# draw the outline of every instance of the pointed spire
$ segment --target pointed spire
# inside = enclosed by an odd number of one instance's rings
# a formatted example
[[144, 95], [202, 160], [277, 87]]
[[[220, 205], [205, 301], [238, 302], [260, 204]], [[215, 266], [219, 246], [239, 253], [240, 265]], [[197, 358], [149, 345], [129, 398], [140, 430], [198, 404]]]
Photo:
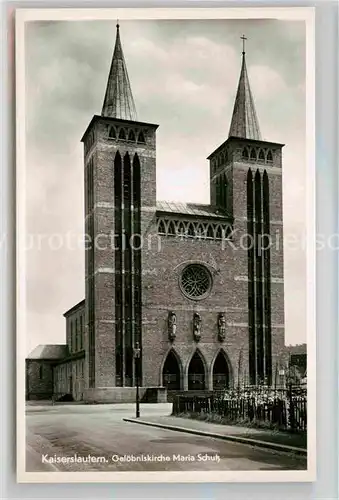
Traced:
[[101, 116], [131, 120], [137, 120], [137, 116], [129, 79], [121, 44], [120, 36], [119, 23], [117, 23], [116, 41], [106, 90]]
[[246, 36], [241, 37], [243, 43], [242, 60], [242, 64], [240, 76], [234, 107], [232, 119], [229, 134], [229, 136], [245, 138], [250, 139], [261, 140], [260, 130], [255, 108], [254, 101], [250, 87], [246, 66], [245, 53], [245, 44]]

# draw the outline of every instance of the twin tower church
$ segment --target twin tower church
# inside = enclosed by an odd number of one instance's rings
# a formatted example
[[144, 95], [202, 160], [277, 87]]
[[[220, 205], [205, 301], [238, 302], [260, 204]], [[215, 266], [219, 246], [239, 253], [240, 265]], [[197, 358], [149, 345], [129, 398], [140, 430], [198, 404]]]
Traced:
[[[246, 67], [245, 53], [243, 49], [240, 76], [228, 138], [217, 147], [213, 144], [208, 158], [210, 177], [210, 201], [208, 205], [156, 200], [156, 136], [158, 125], [138, 121], [117, 25], [116, 41], [101, 114], [93, 117], [84, 134], [85, 209], [84, 218], [87, 241], [94, 242], [85, 250], [85, 299], [66, 312], [66, 344], [38, 345], [26, 360], [26, 396], [32, 399], [72, 395], [74, 399], [95, 402], [134, 401], [137, 376], [140, 383], [142, 397], [149, 393], [159, 400], [172, 391], [215, 390], [241, 385], [273, 384], [284, 358], [284, 305], [282, 191], [282, 145], [262, 140]], [[140, 349], [139, 362], [135, 360], [136, 346]]]

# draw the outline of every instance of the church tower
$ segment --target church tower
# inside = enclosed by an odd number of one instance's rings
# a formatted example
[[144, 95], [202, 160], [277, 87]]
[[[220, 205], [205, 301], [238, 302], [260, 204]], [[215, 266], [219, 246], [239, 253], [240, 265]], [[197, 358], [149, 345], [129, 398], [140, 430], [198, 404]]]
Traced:
[[237, 262], [240, 279], [246, 279], [248, 286], [248, 377], [250, 384], [273, 383], [284, 346], [284, 292], [283, 269], [282, 156], [282, 144], [270, 142], [262, 139], [257, 115], [248, 77], [244, 45], [246, 38], [242, 37], [243, 42], [242, 63], [228, 139], [209, 156], [210, 164], [210, 177], [211, 203], [232, 217], [234, 226], [233, 242], [237, 249]]
[[133, 348], [138, 342], [142, 350], [141, 305], [141, 244], [140, 240], [143, 229], [148, 224], [156, 203], [156, 170], [155, 166], [157, 125], [138, 121], [121, 42], [119, 26], [117, 24], [115, 45], [101, 114], [93, 117], [82, 139], [84, 146], [85, 190], [85, 212], [86, 256], [85, 260], [86, 302], [86, 385], [90, 391], [105, 390], [109, 388], [126, 388], [135, 386], [135, 365], [133, 357]]

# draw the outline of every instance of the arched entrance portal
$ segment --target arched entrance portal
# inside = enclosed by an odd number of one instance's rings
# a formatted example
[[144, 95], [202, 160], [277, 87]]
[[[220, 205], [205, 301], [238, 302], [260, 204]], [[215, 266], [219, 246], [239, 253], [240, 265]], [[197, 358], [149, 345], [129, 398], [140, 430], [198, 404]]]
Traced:
[[179, 362], [177, 357], [172, 350], [168, 354], [164, 363], [162, 376], [163, 380], [163, 386], [170, 390], [180, 390], [180, 371]]
[[220, 351], [217, 356], [214, 363], [213, 368], [213, 390], [220, 390], [225, 389], [229, 387], [229, 369], [227, 361], [224, 352]]
[[188, 390], [205, 390], [205, 369], [203, 361], [199, 351], [196, 351], [193, 356], [190, 362], [188, 370]]

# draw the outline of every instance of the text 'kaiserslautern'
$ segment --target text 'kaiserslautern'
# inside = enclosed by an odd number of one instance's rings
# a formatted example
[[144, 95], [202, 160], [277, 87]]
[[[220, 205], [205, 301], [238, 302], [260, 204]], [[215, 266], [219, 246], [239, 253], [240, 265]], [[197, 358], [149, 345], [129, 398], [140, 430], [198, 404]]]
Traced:
[[217, 454], [211, 454], [203, 453], [195, 455], [188, 455], [176, 454], [168, 455], [160, 454], [156, 455], [152, 454], [126, 455], [128, 454], [122, 455], [115, 454], [109, 457], [89, 455], [89, 454], [84, 456], [76, 454], [69, 456], [63, 456], [43, 454], [42, 457], [42, 463], [59, 464], [82, 463], [107, 463], [111, 462], [115, 463], [120, 462], [207, 462], [207, 461], [219, 463], [221, 457]]

